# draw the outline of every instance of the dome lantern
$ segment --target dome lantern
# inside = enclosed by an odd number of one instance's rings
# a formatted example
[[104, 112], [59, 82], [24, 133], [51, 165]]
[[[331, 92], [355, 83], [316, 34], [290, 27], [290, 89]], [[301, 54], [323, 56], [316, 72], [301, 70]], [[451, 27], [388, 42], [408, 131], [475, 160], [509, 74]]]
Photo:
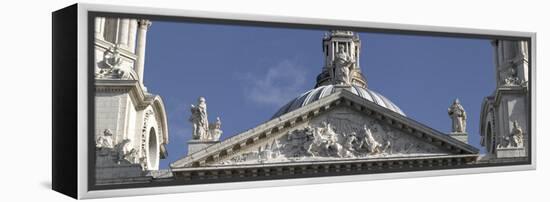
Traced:
[[376, 104], [406, 117], [404, 112], [396, 105], [388, 99], [380, 94], [372, 90], [367, 88], [367, 82], [361, 72], [359, 65], [359, 59], [361, 43], [358, 35], [352, 31], [332, 30], [324, 34], [326, 35], [323, 38], [324, 66], [322, 71], [317, 77], [317, 82], [314, 88], [300, 95], [292, 100], [281, 108], [273, 115], [272, 119], [307, 105], [337, 92], [342, 89], [348, 90], [350, 92]]
[[317, 82], [315, 87], [326, 85], [343, 83], [339, 80], [338, 67], [339, 56], [345, 56], [349, 66], [349, 81], [345, 82], [349, 84], [366, 88], [367, 84], [366, 80], [362, 74], [359, 64], [361, 42], [357, 34], [351, 31], [336, 30], [332, 30], [324, 34], [322, 45], [323, 45], [324, 65], [322, 72], [317, 77]]

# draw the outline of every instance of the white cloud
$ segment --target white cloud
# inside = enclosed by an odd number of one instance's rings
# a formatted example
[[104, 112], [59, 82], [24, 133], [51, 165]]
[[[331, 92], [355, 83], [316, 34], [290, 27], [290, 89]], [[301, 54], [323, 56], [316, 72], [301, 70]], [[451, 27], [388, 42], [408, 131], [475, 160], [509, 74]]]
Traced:
[[284, 60], [279, 63], [268, 68], [266, 73], [262, 75], [245, 74], [244, 81], [245, 79], [245, 95], [247, 99], [259, 104], [275, 106], [277, 107], [282, 106], [300, 94], [306, 83], [306, 73], [303, 66], [298, 65], [289, 60]]

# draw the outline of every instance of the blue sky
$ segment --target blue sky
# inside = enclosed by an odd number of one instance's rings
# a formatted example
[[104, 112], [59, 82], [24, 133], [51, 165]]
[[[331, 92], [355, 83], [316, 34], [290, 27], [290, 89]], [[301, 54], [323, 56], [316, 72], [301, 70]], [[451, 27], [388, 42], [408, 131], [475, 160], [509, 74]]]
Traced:
[[[169, 157], [161, 161], [161, 168], [168, 168], [168, 164], [186, 155], [187, 151], [187, 141], [191, 139], [191, 126], [187, 119], [190, 115], [189, 106], [196, 103], [199, 96], [206, 97], [210, 122], [214, 122], [216, 115], [221, 117], [223, 134], [222, 139], [235, 135], [268, 120], [280, 107], [293, 98], [314, 87], [316, 77], [321, 71], [323, 58], [321, 42], [324, 30], [293, 29], [155, 21], [148, 31], [146, 53], [144, 82], [150, 92], [161, 95], [165, 104], [168, 120], [170, 142], [167, 146]], [[468, 114], [467, 131], [470, 136], [469, 143], [479, 148], [479, 114], [483, 98], [494, 91], [495, 84], [492, 49], [489, 40], [373, 33], [358, 33], [362, 41], [361, 68], [368, 81], [369, 88], [378, 92], [390, 99], [405, 112], [407, 116], [444, 133], [449, 133], [451, 126], [451, 121], [447, 114], [447, 109], [455, 98], [459, 98]]]

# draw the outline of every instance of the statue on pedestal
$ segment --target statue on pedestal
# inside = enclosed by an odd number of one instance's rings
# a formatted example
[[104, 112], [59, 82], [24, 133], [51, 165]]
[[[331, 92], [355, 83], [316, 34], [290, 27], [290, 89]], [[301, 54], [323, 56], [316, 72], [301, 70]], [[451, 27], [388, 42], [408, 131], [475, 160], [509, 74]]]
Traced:
[[448, 108], [448, 114], [451, 119], [452, 119], [452, 133], [466, 133], [466, 118], [467, 116], [465, 111], [463, 107], [460, 103], [458, 99], [455, 99], [455, 100], [452, 105]]
[[351, 85], [351, 74], [353, 66], [352, 65], [354, 62], [346, 51], [344, 45], [339, 45], [335, 60], [334, 61], [334, 76], [333, 78], [334, 84], [341, 85]]
[[190, 108], [191, 112], [191, 116], [189, 119], [193, 126], [192, 139], [199, 140], [204, 140], [209, 139], [208, 136], [209, 136], [208, 132], [209, 126], [208, 127], [207, 108], [206, 103], [204, 97], [199, 97], [197, 106], [193, 105], [192, 104]]

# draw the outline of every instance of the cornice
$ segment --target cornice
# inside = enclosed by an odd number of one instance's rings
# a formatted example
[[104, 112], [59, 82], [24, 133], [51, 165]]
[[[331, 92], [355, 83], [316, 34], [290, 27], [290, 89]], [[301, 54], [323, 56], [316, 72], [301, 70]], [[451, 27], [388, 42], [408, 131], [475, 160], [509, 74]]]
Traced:
[[174, 168], [171, 170], [176, 180], [190, 183], [199, 182], [203, 183], [212, 180], [219, 183], [219, 179], [227, 179], [232, 181], [251, 180], [259, 180], [273, 178], [304, 177], [328, 176], [352, 174], [367, 174], [402, 171], [413, 171], [418, 168], [439, 169], [468, 167], [473, 166], [478, 158], [479, 154], [466, 154], [464, 155], [446, 155], [423, 157], [407, 157], [401, 158], [340, 160], [281, 163], [218, 166], [200, 167]]
[[140, 84], [138, 80], [129, 80], [107, 79], [95, 79], [95, 87], [96, 93], [129, 93], [130, 97], [135, 104], [136, 109], [139, 110], [145, 109], [149, 105], [150, 105], [155, 98], [156, 95], [149, 94], [144, 91]]

